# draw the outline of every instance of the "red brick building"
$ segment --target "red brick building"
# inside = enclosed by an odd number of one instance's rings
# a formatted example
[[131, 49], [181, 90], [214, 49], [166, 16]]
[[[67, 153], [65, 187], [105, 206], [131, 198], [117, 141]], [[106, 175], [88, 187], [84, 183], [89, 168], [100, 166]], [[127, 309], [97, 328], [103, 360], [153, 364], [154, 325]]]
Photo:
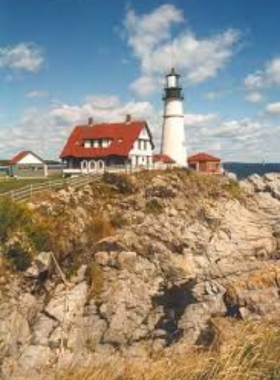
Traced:
[[195, 170], [195, 171], [203, 173], [209, 173], [218, 174], [222, 173], [222, 166], [221, 159], [206, 153], [199, 153], [192, 156], [188, 157], [188, 164], [190, 168]]

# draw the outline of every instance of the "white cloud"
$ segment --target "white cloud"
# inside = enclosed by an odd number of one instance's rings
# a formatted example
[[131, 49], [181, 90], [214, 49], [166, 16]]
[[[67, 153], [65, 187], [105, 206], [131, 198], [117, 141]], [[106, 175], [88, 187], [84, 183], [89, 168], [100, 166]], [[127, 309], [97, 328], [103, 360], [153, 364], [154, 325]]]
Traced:
[[157, 91], [162, 83], [162, 81], [155, 77], [151, 76], [141, 76], [130, 85], [131, 90], [136, 94], [139, 96], [144, 98]]
[[204, 151], [221, 156], [224, 161], [230, 161], [261, 162], [265, 156], [266, 161], [279, 161], [280, 127], [275, 119], [274, 122], [271, 118], [253, 119], [249, 118], [230, 120], [224, 120], [218, 117], [212, 119], [206, 115], [198, 115], [193, 118], [202, 121], [198, 124], [189, 124], [186, 129], [188, 148], [190, 154], [201, 151]]
[[207, 93], [206, 93], [204, 97], [208, 100], [213, 101], [220, 98], [222, 94], [221, 91], [211, 91]]
[[109, 109], [121, 107], [121, 103], [120, 99], [116, 96], [112, 95], [91, 95], [86, 98], [86, 102], [96, 109], [107, 110], [111, 110]]
[[[112, 96], [88, 96], [83, 103], [78, 105], [70, 105], [65, 103], [52, 105], [49, 109], [43, 112], [38, 108], [28, 108], [15, 126], [6, 126], [6, 128], [0, 128], [1, 150], [2, 157], [9, 157], [22, 149], [32, 149], [48, 159], [58, 157], [74, 125], [87, 123], [88, 117], [93, 117], [95, 122], [106, 121], [119, 121], [124, 120], [126, 114], [131, 113], [134, 119], [143, 119], [147, 120], [152, 130], [157, 147], [159, 147], [162, 127], [162, 116], [160, 111], [156, 109], [148, 102], [133, 102], [123, 103], [119, 98]], [[280, 126], [277, 122], [278, 118], [257, 119], [223, 120], [218, 114], [186, 114], [185, 118], [187, 145], [189, 154], [201, 151], [205, 151], [220, 156], [225, 160], [260, 161], [268, 146], [270, 150], [267, 160], [279, 160]]]
[[25, 97], [29, 99], [37, 99], [46, 98], [50, 95], [49, 94], [47, 91], [41, 90], [32, 90], [34, 91], [30, 91], [25, 94]]
[[5, 68], [18, 71], [35, 72], [39, 70], [42, 66], [44, 61], [44, 57], [42, 51], [39, 47], [34, 44], [22, 43], [12, 46], [0, 47], [0, 68]]
[[[136, 102], [122, 103], [117, 97], [111, 96], [94, 96], [86, 97], [85, 101], [82, 105], [56, 104], [52, 105], [51, 108], [44, 112], [38, 108], [30, 108], [25, 111], [18, 123], [14, 126], [4, 126], [0, 128], [1, 154], [9, 157], [21, 150], [33, 150], [44, 157], [49, 158], [54, 157], [58, 157], [73, 127], [78, 124], [86, 124], [89, 117], [93, 117], [96, 122], [107, 121], [120, 121], [125, 119], [125, 115], [129, 113], [135, 119], [147, 119], [152, 127], [158, 128], [160, 119], [151, 104], [147, 102]], [[158, 130], [154, 130], [154, 135], [158, 137]]]
[[216, 114], [193, 114], [187, 113], [189, 114], [185, 114], [185, 124], [188, 128], [188, 126], [193, 127], [204, 125], [206, 125], [212, 122], [216, 121], [216, 123], [219, 119], [219, 116]]
[[247, 76], [244, 81], [246, 89], [250, 91], [255, 90], [259, 90], [267, 87], [276, 86], [280, 86], [280, 57], [277, 57], [267, 63], [265, 68]]
[[244, 82], [245, 84], [246, 89], [251, 90], [257, 90], [262, 88], [263, 86], [263, 75], [259, 70], [257, 73], [251, 74], [246, 77]]
[[274, 115], [280, 115], [280, 102], [276, 102], [278, 103], [272, 103], [267, 105], [266, 110], [269, 114]]
[[252, 103], [260, 103], [264, 101], [264, 96], [259, 92], [251, 92], [247, 94], [245, 99], [249, 102]]
[[276, 58], [270, 62], [266, 70], [267, 79], [270, 84], [279, 86], [280, 84], [280, 57], [279, 57], [277, 58]]
[[126, 16], [125, 25], [128, 44], [131, 48], [136, 58], [140, 61], [141, 69], [141, 76], [131, 86], [136, 94], [146, 96], [151, 93], [157, 88], [156, 84], [160, 77], [171, 69], [171, 67], [176, 67], [182, 74], [184, 81], [193, 84], [200, 83], [208, 79], [216, 76], [223, 67], [227, 64], [234, 53], [234, 49], [240, 37], [240, 32], [236, 30], [230, 29], [218, 34], [199, 39], [190, 29], [185, 27], [182, 31], [174, 35], [172, 27], [184, 23], [184, 17], [181, 10], [172, 5], [164, 5], [157, 8], [149, 14], [137, 15], [134, 10], [130, 9]]

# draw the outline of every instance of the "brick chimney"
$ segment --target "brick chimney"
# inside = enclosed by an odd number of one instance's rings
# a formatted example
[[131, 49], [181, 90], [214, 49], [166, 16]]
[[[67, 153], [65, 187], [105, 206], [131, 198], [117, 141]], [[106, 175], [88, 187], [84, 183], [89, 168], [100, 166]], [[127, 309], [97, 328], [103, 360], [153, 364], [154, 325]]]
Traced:
[[94, 121], [93, 117], [89, 117], [88, 120], [88, 124], [89, 126], [93, 126], [94, 125]]
[[125, 121], [127, 124], [131, 123], [132, 119], [132, 118], [131, 114], [127, 114], [126, 116], [126, 120]]

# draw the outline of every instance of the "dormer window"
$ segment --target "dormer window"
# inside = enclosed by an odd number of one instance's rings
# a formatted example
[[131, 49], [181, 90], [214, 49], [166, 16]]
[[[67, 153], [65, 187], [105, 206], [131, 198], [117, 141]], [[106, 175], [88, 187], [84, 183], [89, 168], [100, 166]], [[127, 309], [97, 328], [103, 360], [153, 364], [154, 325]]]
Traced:
[[99, 139], [85, 140], [83, 145], [84, 145], [85, 148], [105, 148], [109, 147], [112, 141], [113, 140], [106, 138], [108, 139]]
[[91, 141], [89, 140], [85, 140], [84, 145], [85, 148], [91, 148]]

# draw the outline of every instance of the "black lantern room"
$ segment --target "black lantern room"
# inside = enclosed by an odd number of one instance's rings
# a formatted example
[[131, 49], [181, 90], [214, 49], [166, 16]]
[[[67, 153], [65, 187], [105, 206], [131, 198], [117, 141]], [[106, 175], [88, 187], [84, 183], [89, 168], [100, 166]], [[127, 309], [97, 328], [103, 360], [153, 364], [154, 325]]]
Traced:
[[164, 91], [163, 100], [172, 99], [183, 100], [183, 96], [182, 89], [180, 82], [180, 75], [176, 73], [175, 69], [173, 68], [172, 67], [170, 74], [166, 75], [166, 82]]

